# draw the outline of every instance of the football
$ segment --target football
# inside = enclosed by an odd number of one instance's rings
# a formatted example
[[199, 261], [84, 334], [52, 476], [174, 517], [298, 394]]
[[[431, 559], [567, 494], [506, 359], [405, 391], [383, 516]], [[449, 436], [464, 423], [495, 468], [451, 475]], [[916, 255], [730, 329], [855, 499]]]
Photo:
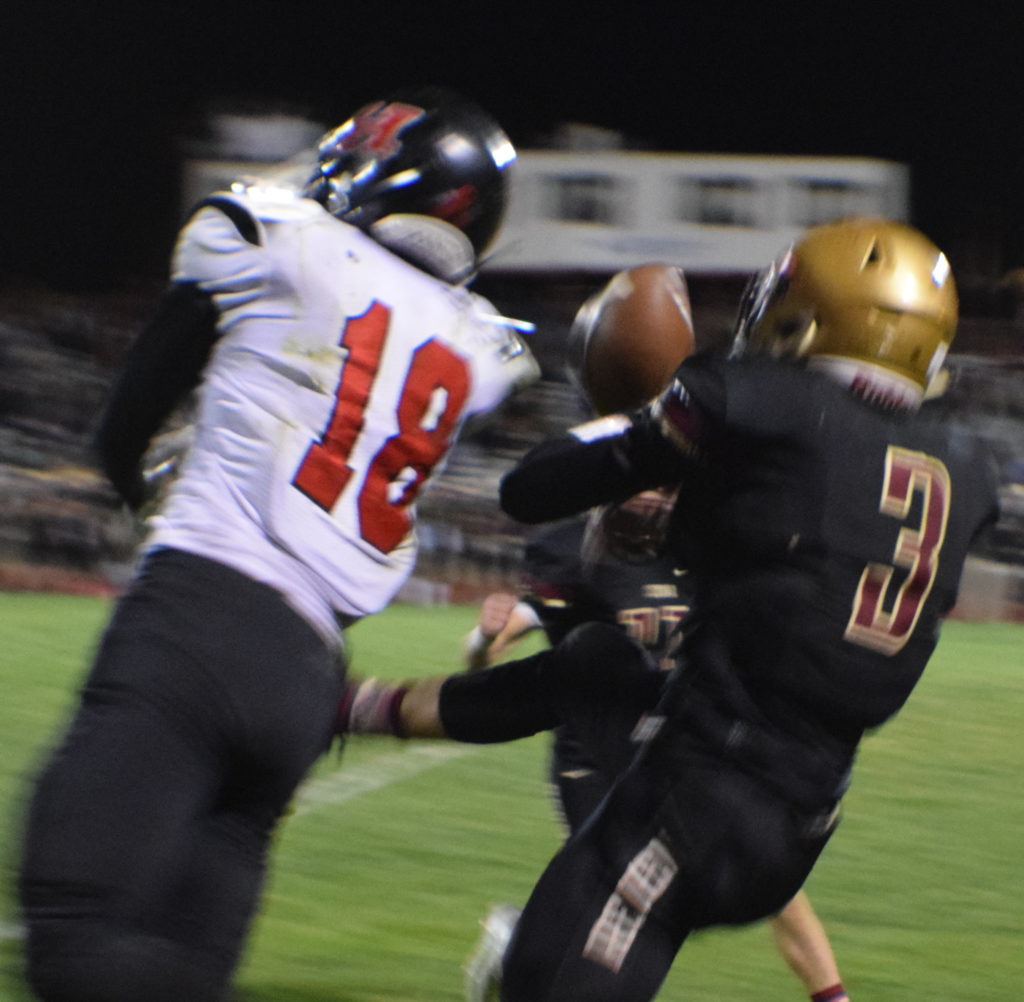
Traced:
[[666, 386], [678, 364], [694, 350], [695, 344], [689, 295], [682, 268], [656, 262], [619, 271], [580, 306], [572, 326], [569, 345], [570, 371], [599, 416], [634, 409], [648, 402]]

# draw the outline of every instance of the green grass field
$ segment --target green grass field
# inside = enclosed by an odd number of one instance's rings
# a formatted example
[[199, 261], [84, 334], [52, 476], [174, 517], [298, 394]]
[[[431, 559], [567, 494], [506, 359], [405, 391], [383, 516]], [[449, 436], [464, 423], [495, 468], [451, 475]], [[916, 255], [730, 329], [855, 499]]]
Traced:
[[[350, 741], [343, 759], [327, 758], [308, 781], [279, 837], [268, 893], [238, 985], [239, 1002], [457, 1002], [462, 992], [461, 965], [476, 939], [479, 919], [492, 901], [521, 901], [559, 839], [543, 777], [547, 741], [540, 737], [510, 745], [485, 748], [370, 738]], [[1021, 797], [1024, 627], [950, 623], [926, 676], [901, 717], [865, 742], [842, 824], [807, 887], [828, 929], [854, 1002], [1010, 1002], [1020, 997], [1024, 964], [1024, 801]], [[0, 762], [0, 828], [5, 838], [0, 905], [0, 1001], [28, 1002], [18, 978], [19, 948], [10, 883], [26, 780], [66, 709], [109, 607], [99, 599], [0, 593], [0, 724], [5, 750]], [[701, 933], [686, 944], [659, 999], [695, 1002], [796, 1000], [805, 995], [774, 953], [765, 926]], [[475, 609], [397, 606], [351, 631], [354, 664], [360, 673], [393, 676], [436, 672], [456, 667], [459, 640], [474, 620]]]

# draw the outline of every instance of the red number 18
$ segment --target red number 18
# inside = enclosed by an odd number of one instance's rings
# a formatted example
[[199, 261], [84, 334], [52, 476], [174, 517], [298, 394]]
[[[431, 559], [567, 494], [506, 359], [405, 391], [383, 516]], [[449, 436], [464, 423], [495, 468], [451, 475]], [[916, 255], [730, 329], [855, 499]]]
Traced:
[[[447, 450], [469, 392], [470, 380], [467, 362], [433, 338], [420, 345], [413, 354], [395, 408], [398, 431], [384, 442], [369, 464], [357, 502], [360, 536], [384, 554], [401, 544], [412, 525], [408, 510], [431, 471]], [[355, 470], [348, 463], [365, 422], [365, 412], [378, 371], [391, 317], [391, 309], [375, 301], [365, 314], [347, 321], [339, 342], [347, 354], [335, 394], [335, 408], [320, 440], [310, 445], [291, 483], [327, 512], [333, 509]]]

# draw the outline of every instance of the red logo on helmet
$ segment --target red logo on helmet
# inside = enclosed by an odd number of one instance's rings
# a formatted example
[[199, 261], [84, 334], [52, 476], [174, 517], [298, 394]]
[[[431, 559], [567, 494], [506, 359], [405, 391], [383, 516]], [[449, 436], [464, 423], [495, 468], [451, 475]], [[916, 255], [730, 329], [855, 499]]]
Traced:
[[478, 191], [474, 185], [466, 184], [455, 189], [449, 190], [436, 200], [430, 210], [430, 215], [443, 219], [464, 230], [472, 221], [474, 217]]
[[393, 156], [401, 147], [399, 133], [408, 125], [422, 117], [425, 113], [423, 108], [401, 103], [375, 102], [359, 110], [351, 120], [351, 126], [340, 143], [340, 149], [345, 152], [357, 149], [370, 151], [382, 158]]

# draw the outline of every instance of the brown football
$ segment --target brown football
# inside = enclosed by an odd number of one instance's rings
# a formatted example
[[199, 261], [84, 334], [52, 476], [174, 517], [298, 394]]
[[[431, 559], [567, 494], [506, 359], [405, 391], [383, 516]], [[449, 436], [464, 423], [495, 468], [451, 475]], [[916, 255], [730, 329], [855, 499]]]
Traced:
[[683, 269], [670, 265], [653, 263], [619, 271], [599, 290], [586, 300], [577, 313], [570, 337], [571, 365], [583, 390], [597, 413], [603, 415], [637, 408], [656, 396], [667, 384], [679, 363], [694, 350], [695, 344], [688, 290]]

